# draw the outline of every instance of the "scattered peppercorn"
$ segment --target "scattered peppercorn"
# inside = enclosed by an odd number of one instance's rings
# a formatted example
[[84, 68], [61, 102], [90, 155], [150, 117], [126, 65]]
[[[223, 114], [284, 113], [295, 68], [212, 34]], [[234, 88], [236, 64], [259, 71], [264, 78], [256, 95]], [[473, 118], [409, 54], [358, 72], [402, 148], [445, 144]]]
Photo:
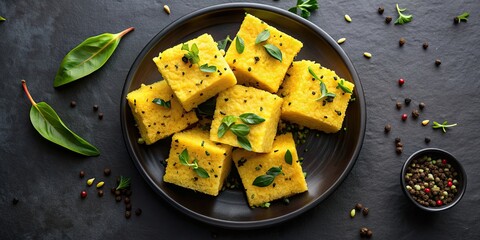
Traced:
[[368, 228], [364, 227], [363, 226], [360, 230], [360, 236], [362, 237], [366, 237], [368, 232]]
[[125, 214], [125, 218], [129, 219], [131, 216], [131, 211], [126, 211]]
[[402, 147], [403, 149], [403, 143], [401, 142], [397, 142], [396, 145], [396, 147]]
[[111, 169], [107, 168], [104, 169], [104, 174], [105, 176], [109, 176], [111, 173]]
[[98, 190], [98, 192], [97, 192], [99, 197], [103, 197], [104, 193], [104, 191], [102, 190]]
[[387, 16], [385, 19], [385, 21], [388, 25], [392, 20], [392, 17], [391, 16]]
[[429, 46], [428, 42], [424, 42], [422, 46], [425, 51]]
[[403, 115], [402, 113], [401, 119], [404, 121], [406, 121], [408, 117], [408, 115], [404, 113]]
[[102, 120], [104, 115], [103, 113], [99, 113], [98, 116], [99, 119]]
[[402, 103], [400, 102], [396, 102], [396, 107], [397, 109], [401, 109], [402, 107]]
[[71, 101], [70, 105], [72, 108], [76, 107], [76, 101]]
[[85, 174], [85, 172], [83, 170], [79, 172], [79, 176], [80, 178], [84, 178]]
[[458, 24], [460, 21], [461, 20], [457, 17], [454, 17], [454, 24]]
[[15, 205], [19, 203], [19, 199], [15, 197], [14, 199], [13, 197], [12, 204]]
[[386, 124], [384, 128], [385, 133], [387, 133], [391, 131], [391, 125], [390, 124]]
[[127, 191], [125, 193], [126, 196], [130, 197], [132, 195], [132, 191], [129, 189], [127, 189]]
[[369, 238], [371, 238], [373, 235], [373, 231], [369, 229], [367, 232], [367, 233], [366, 237]]
[[401, 142], [401, 140], [398, 136], [396, 139], [395, 137], [395, 143]]
[[384, 8], [383, 7], [379, 7], [377, 11], [379, 14], [383, 14], [384, 12]]
[[139, 208], [138, 207], [135, 211], [135, 213], [138, 217], [139, 216], [142, 214], [142, 210]]
[[435, 65], [438, 66], [441, 64], [441, 60], [440, 59], [436, 59], [435, 61]]
[[363, 208], [362, 213], [364, 216], [367, 216], [369, 212], [369, 208]]
[[402, 46], [406, 43], [406, 39], [402, 37], [401, 37], [399, 41], [399, 46]]
[[399, 86], [400, 86], [404, 85], [405, 81], [403, 78], [400, 78], [398, 81]]
[[116, 190], [115, 188], [115, 194], [116, 196], [120, 196], [121, 195], [121, 191], [120, 190]]
[[363, 208], [363, 205], [361, 203], [357, 203], [355, 206], [355, 209], [359, 211]]
[[87, 197], [87, 193], [84, 189], [83, 192], [82, 190], [80, 195], [82, 199], [86, 198]]
[[419, 117], [419, 111], [416, 109], [415, 108], [412, 112], [412, 116], [415, 120], [416, 119]]
[[95, 104], [94, 106], [93, 104], [93, 111], [98, 111], [99, 107], [99, 106]]
[[125, 205], [126, 210], [129, 211], [132, 209], [132, 205], [129, 203]]
[[130, 198], [129, 197], [125, 197], [124, 200], [125, 204], [129, 204], [130, 202]]
[[412, 100], [409, 98], [405, 98], [404, 101], [407, 106], [411, 103]]
[[122, 197], [118, 195], [118, 196], [115, 197], [116, 202], [120, 202], [122, 199]]
[[425, 103], [421, 102], [420, 102], [419, 106], [420, 110], [423, 110], [425, 107]]
[[396, 152], [397, 154], [401, 154], [403, 152], [403, 148], [401, 147], [396, 147]]
[[426, 142], [424, 143], [428, 143], [426, 144], [430, 143], [431, 139], [429, 137], [425, 137], [424, 141]]

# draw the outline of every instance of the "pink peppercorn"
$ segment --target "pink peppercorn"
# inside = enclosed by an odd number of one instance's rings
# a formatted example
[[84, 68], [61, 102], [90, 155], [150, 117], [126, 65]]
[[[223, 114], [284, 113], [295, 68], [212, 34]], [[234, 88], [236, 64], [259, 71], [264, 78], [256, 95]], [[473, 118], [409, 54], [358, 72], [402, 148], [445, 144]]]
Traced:
[[402, 78], [401, 77], [398, 81], [399, 86], [402, 86], [405, 82], [406, 81]]

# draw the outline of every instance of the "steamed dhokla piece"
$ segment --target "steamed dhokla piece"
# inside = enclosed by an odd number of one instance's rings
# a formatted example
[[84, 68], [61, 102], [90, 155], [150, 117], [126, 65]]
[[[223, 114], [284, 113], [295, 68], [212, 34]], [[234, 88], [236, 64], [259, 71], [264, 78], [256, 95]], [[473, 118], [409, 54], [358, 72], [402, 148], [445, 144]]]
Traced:
[[[225, 58], [235, 74], [239, 83], [244, 85], [251, 86], [266, 90], [272, 93], [276, 93], [284, 78], [284, 76], [293, 59], [303, 46], [301, 42], [269, 25], [263, 21], [247, 13], [237, 35], [244, 41], [244, 51], [239, 53], [236, 46], [237, 37], [232, 42], [226, 54]], [[282, 60], [280, 61], [270, 55], [265, 47], [266, 44], [276, 46], [281, 52]], [[264, 30], [268, 31], [269, 36], [267, 40], [256, 44], [256, 39]]]
[[[172, 90], [165, 81], [160, 81], [149, 85], [142, 84], [140, 88], [129, 93], [126, 98], [131, 109], [141, 135], [147, 145], [152, 144], [158, 140], [165, 138], [188, 127], [190, 125], [198, 121], [198, 119], [195, 112], [186, 112], [178, 101], [174, 97]], [[153, 102], [156, 98], [161, 100], [170, 105], [170, 107], [162, 106]]]
[[[354, 84], [341, 78], [333, 71], [321, 66], [315, 62], [303, 60], [293, 62], [292, 66], [288, 71], [279, 93], [284, 99], [281, 118], [284, 120], [328, 133], [334, 133], [340, 130], [345, 116], [345, 112], [352, 94], [347, 91], [353, 92]], [[333, 98], [326, 97], [319, 99], [322, 95], [320, 81], [325, 84], [327, 92], [335, 94]], [[309, 72], [309, 67], [319, 79], [317, 79]], [[343, 85], [345, 90], [338, 86]]]
[[226, 144], [237, 147], [241, 147], [236, 135], [232, 131], [228, 131], [221, 137], [218, 136], [218, 131], [223, 119], [227, 116], [233, 116], [237, 117], [236, 124], [244, 124], [238, 117], [243, 114], [248, 113], [252, 113], [266, 120], [256, 125], [249, 125], [250, 130], [246, 138], [250, 141], [252, 152], [270, 152], [277, 129], [278, 122], [280, 118], [281, 108], [283, 100], [278, 96], [269, 92], [251, 87], [247, 87], [239, 85], [236, 85], [218, 94], [216, 102], [216, 107], [210, 133], [210, 140]]
[[[168, 83], [184, 108], [189, 111], [210, 98], [214, 96], [221, 91], [236, 84], [236, 78], [224, 58], [221, 52], [217, 49], [217, 44], [209, 34], [203, 34], [197, 38], [168, 49], [162, 52], [156, 57], [153, 60], [156, 64], [159, 71], [163, 77]], [[194, 63], [185, 56], [189, 51], [198, 53], [198, 62]], [[215, 68], [212, 73], [207, 71], [208, 66], [211, 69]], [[196, 52], [195, 46], [199, 50]]]
[[[231, 166], [231, 157], [232, 147], [224, 144], [215, 143], [207, 139], [210, 132], [197, 128], [174, 134], [172, 140], [170, 152], [164, 177], [164, 181], [186, 188], [201, 192], [210, 195], [217, 196], [222, 187], [224, 180], [228, 176]], [[185, 158], [185, 152], [182, 159], [193, 166], [187, 166], [181, 163], [181, 155], [185, 150], [189, 156]], [[197, 170], [193, 165], [196, 163], [198, 166]], [[203, 174], [206, 172], [208, 177]]]
[[[273, 144], [273, 151], [269, 153], [262, 153], [264, 154], [250, 152], [240, 149], [235, 150], [232, 155], [239, 174], [246, 192], [246, 196], [250, 207], [261, 206], [265, 203], [275, 200], [288, 197], [308, 190], [306, 181], [300, 163], [299, 163], [295, 144], [291, 133], [277, 136]], [[276, 175], [271, 183], [254, 184], [255, 179], [263, 175], [271, 175], [268, 171], [275, 172], [272, 168], [276, 169], [278, 175]], [[287, 163], [287, 150], [291, 155], [291, 164]], [[280, 169], [281, 173], [278, 173]]]

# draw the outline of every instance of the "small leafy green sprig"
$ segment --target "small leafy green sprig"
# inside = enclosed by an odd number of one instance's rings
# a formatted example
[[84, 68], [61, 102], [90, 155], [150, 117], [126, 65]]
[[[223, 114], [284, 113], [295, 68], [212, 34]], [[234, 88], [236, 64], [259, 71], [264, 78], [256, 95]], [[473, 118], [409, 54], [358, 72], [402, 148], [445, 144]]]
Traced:
[[342, 78], [338, 83], [337, 88], [339, 88], [346, 93], [350, 93], [351, 95], [352, 91], [353, 90], [350, 90], [346, 85], [345, 87], [345, 82]]
[[321, 95], [320, 97], [316, 99], [316, 101], [320, 101], [326, 98], [331, 100], [336, 96], [335, 93], [328, 92], [328, 90], [326, 86], [322, 80], [317, 76], [311, 67], [310, 65], [308, 68], [309, 73], [315, 78], [313, 79], [315, 79], [320, 81], [320, 85]]
[[131, 182], [131, 178], [122, 176], [120, 176], [119, 182], [117, 188], [116, 186], [116, 190], [118, 190], [125, 189], [129, 187]]
[[282, 166], [278, 166], [280, 167], [273, 167], [268, 170], [265, 175], [261, 175], [255, 178], [255, 179], [252, 184], [255, 186], [261, 187], [265, 187], [268, 186], [273, 183], [274, 180], [277, 175], [281, 174], [285, 175], [284, 174], [282, 170]]
[[[282, 52], [279, 48], [272, 44], [264, 44], [263, 46], [269, 55], [281, 62], [282, 62], [283, 56]], [[270, 36], [270, 31], [266, 29], [260, 33], [257, 37], [255, 41], [255, 44], [259, 44], [266, 41]], [[244, 41], [238, 34], [236, 37], [236, 48], [237, 52], [241, 54], [244, 51], [245, 47]]]
[[432, 128], [435, 129], [441, 128], [444, 133], [446, 133], [446, 129], [448, 128], [457, 126], [457, 123], [453, 124], [449, 124], [447, 123], [449, 122], [445, 121], [441, 124], [435, 121], [434, 120]]
[[463, 12], [463, 13], [459, 15], [454, 18], [454, 23], [458, 23], [463, 21], [466, 22], [468, 21], [469, 13], [467, 12]]
[[395, 24], [399, 24], [399, 25], [407, 23], [412, 21], [413, 17], [412, 15], [407, 15], [402, 13], [408, 9], [404, 8], [403, 9], [399, 7], [398, 3], [397, 2], [396, 7], [397, 11], [399, 15], [400, 16], [396, 19]]
[[[217, 136], [220, 138], [224, 136], [228, 130], [237, 136], [237, 140], [239, 145], [246, 150], [252, 151], [251, 144], [247, 137], [250, 131], [250, 127], [247, 125], [254, 125], [259, 124], [265, 121], [265, 119], [253, 113], [244, 113], [237, 117], [232, 115], [226, 116], [223, 118], [221, 123], [218, 129]], [[236, 124], [238, 117], [244, 124]]]
[[228, 44], [228, 43], [232, 42], [232, 40], [228, 34], [227, 37], [225, 39], [218, 41], [217, 42], [217, 47], [219, 50], [223, 50], [225, 51]]
[[187, 148], [186, 150], [185, 148], [179, 156], [180, 163], [185, 166], [192, 167], [192, 168], [197, 174], [199, 176], [202, 178], [209, 178], [209, 175], [207, 171], [198, 165], [198, 160], [195, 158], [192, 163], [189, 163], [189, 156]]
[[287, 164], [292, 165], [293, 159], [291, 151], [288, 148], [286, 152], [285, 151], [284, 159]]
[[166, 101], [160, 98], [154, 98], [152, 102], [163, 107], [168, 108], [170, 109], [171, 107], [171, 103], [170, 99], [169, 101]]
[[[192, 64], [198, 64], [200, 60], [198, 47], [195, 42], [191, 47], [190, 49], [188, 43], [184, 43], [181, 48], [181, 50], [183, 50], [187, 51], [186, 55], [185, 53], [182, 60], [186, 63], [186, 62], [190, 62]], [[211, 73], [216, 71], [217, 70], [216, 66], [210, 66], [206, 63], [198, 67], [203, 72]]]
[[0, 16], [0, 21], [5, 21], [6, 19], [4, 17]]
[[318, 4], [317, 0], [297, 0], [297, 2], [295, 6], [287, 10], [289, 11], [296, 14], [298, 9], [301, 11], [301, 16], [306, 19], [311, 16], [311, 12], [318, 9]]

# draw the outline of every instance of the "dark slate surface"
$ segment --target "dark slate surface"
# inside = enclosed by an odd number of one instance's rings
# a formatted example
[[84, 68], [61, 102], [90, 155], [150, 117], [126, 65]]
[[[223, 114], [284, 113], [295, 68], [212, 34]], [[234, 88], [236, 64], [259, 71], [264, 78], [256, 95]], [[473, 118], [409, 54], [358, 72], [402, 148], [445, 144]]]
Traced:
[[[0, 15], [8, 19], [0, 24], [0, 157], [0, 239], [137, 239], [164, 238], [273, 239], [358, 239], [360, 226], [372, 228], [375, 239], [475, 239], [480, 235], [480, 196], [478, 147], [480, 143], [478, 125], [480, 117], [478, 93], [480, 89], [478, 63], [480, 56], [480, 4], [475, 1], [404, 1], [399, 3], [415, 16], [413, 22], [400, 26], [384, 24], [385, 15], [396, 17], [395, 1], [320, 1], [320, 9], [312, 14], [310, 20], [322, 28], [335, 39], [346, 37], [347, 41], [342, 46], [356, 67], [364, 88], [367, 104], [367, 129], [363, 148], [355, 166], [341, 186], [326, 200], [313, 209], [288, 222], [262, 230], [236, 231], [221, 229], [195, 221], [175, 210], [153, 192], [134, 166], [125, 148], [119, 118], [120, 97], [126, 75], [136, 56], [152, 37], [171, 22], [190, 12], [207, 6], [230, 1], [167, 1], [172, 11], [171, 16], [163, 12], [164, 1], [153, 0], [63, 1], [8, 0], [0, 2]], [[411, 153], [428, 146], [443, 148], [458, 157], [465, 166], [468, 176], [467, 192], [461, 202], [451, 210], [438, 213], [429, 213], [418, 210], [404, 197], [399, 184], [399, 174], [402, 164]], [[118, 32], [132, 25], [137, 29], [125, 37], [110, 60], [101, 70], [67, 87], [54, 89], [52, 83], [60, 62], [67, 52], [87, 37], [105, 32]], [[20, 87], [20, 79], [26, 79], [35, 100], [48, 102], [71, 128], [100, 148], [102, 155], [90, 159], [67, 151], [43, 139], [30, 124], [29, 115], [30, 104]], [[79, 192], [86, 187], [76, 174], [84, 169], [88, 176], [102, 176], [103, 168], [109, 166], [114, 174], [131, 176], [133, 180], [133, 208], [143, 208], [142, 217], [123, 218], [124, 204], [116, 204], [109, 192], [99, 199], [90, 188], [88, 200], [80, 201]], [[445, 133], [420, 126], [420, 119], [456, 122], [460, 125]], [[427, 105], [419, 120], [400, 121], [400, 114], [411, 112], [421, 100]], [[371, 208], [368, 217], [357, 216], [353, 220], [347, 215], [357, 201]], [[464, 11], [472, 13], [468, 22], [454, 25], [452, 19]], [[393, 141], [397, 136], [402, 138], [405, 146], [403, 155], [395, 154]], [[287, 9], [296, 1], [255, 1]], [[411, 106], [398, 111], [394, 104], [406, 97], [413, 98]], [[92, 110], [93, 104], [98, 104], [105, 117], [100, 121]], [[383, 134], [383, 126], [388, 122], [394, 127], [389, 135]], [[400, 89], [396, 82], [398, 78], [406, 78], [406, 84]], [[398, 45], [400, 36], [408, 41], [401, 49]], [[382, 17], [376, 11], [380, 5], [386, 8]], [[354, 21], [347, 23], [342, 17], [348, 13]], [[371, 60], [363, 57], [364, 51], [373, 53]], [[425, 40], [431, 45], [426, 51], [421, 48]], [[443, 62], [438, 68], [433, 63], [438, 57]], [[433, 139], [429, 145], [424, 143], [425, 135]], [[109, 177], [106, 184], [113, 185], [114, 177]], [[73, 99], [78, 106], [72, 109], [69, 105]], [[11, 204], [13, 197], [21, 201], [16, 205]]]

